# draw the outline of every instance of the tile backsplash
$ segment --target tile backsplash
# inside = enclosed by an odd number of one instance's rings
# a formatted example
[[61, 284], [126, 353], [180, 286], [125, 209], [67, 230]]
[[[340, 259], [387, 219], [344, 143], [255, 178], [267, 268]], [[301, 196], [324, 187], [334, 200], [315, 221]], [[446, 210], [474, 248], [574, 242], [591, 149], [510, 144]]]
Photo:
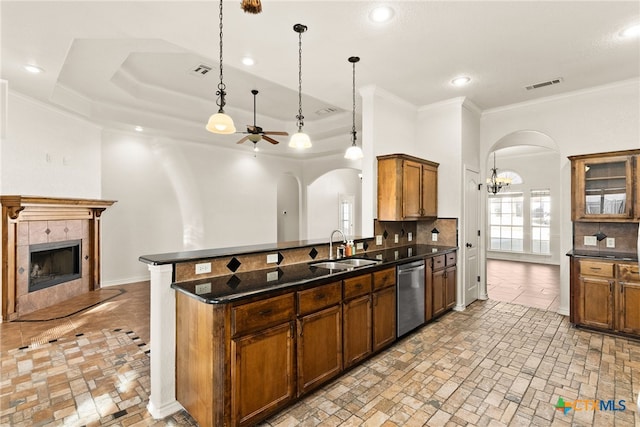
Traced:
[[[590, 222], [574, 222], [574, 243], [573, 241], [574, 250], [581, 251], [597, 251], [603, 254], [635, 253], [637, 250], [638, 228], [638, 223], [620, 223], [602, 222], [598, 223]], [[595, 245], [585, 245], [585, 236], [590, 237], [595, 237]], [[615, 247], [607, 247], [607, 238], [614, 239], [614, 243]]]

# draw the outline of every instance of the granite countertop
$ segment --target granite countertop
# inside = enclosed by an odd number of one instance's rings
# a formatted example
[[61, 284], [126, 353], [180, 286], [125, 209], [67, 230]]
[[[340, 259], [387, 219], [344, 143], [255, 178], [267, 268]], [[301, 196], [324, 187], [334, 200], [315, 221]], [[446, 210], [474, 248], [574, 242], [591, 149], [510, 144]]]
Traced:
[[620, 252], [606, 252], [595, 250], [591, 251], [587, 250], [570, 250], [566, 255], [568, 256], [584, 258], [597, 258], [615, 261], [623, 261], [638, 262], [638, 253]]
[[428, 257], [443, 254], [457, 250], [457, 247], [451, 247], [424, 245], [412, 245], [378, 251], [372, 251], [352, 257], [378, 260], [381, 262], [371, 266], [354, 268], [346, 270], [331, 270], [324, 268], [313, 267], [309, 265], [323, 260], [317, 260], [307, 263], [300, 263], [259, 270], [185, 282], [172, 283], [171, 288], [191, 296], [205, 303], [214, 304], [229, 303], [272, 291], [298, 287], [302, 288], [306, 285], [316, 285], [335, 281], [403, 263], [414, 261]]

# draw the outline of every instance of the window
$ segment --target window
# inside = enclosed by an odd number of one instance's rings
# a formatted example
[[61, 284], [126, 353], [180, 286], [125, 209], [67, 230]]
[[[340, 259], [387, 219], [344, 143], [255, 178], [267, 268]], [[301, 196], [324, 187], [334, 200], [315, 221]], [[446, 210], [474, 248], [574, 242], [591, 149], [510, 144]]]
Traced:
[[495, 195], [490, 195], [489, 200], [490, 250], [496, 250], [518, 252], [524, 252], [524, 229], [523, 206], [523, 193], [499, 193]]
[[352, 195], [344, 195], [340, 194], [339, 197], [339, 220], [340, 224], [339, 227], [343, 233], [347, 236], [353, 236], [354, 232], [354, 228], [353, 224], [354, 218], [354, 205], [355, 197]]
[[532, 190], [530, 198], [531, 212], [531, 252], [541, 254], [550, 254], [550, 225], [551, 201], [550, 192], [547, 188], [546, 190]]

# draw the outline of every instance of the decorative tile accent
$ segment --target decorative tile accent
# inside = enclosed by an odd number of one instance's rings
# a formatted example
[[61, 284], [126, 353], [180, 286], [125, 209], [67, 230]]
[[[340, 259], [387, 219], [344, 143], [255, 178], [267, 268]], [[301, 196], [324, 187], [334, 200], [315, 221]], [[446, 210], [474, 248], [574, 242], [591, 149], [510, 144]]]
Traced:
[[599, 241], [600, 241], [604, 240], [607, 236], [607, 235], [600, 231], [594, 235], [597, 239]]
[[238, 269], [240, 267], [241, 263], [236, 257], [233, 257], [226, 266], [231, 271], [235, 273]]
[[48, 236], [51, 232], [51, 231], [48, 227], [45, 231], [45, 232]]
[[382, 235], [384, 236], [382, 237], [386, 240], [389, 235], [387, 231], [385, 230], [387, 229], [385, 229]]
[[365, 251], [368, 249], [369, 245], [366, 240], [363, 244], [363, 247]]
[[405, 229], [403, 228], [401, 228], [400, 233], [401, 237], [404, 237], [405, 235]]
[[281, 252], [278, 252], [278, 260], [276, 264], [279, 265], [281, 264], [284, 259], [284, 257]]
[[309, 253], [309, 255], [311, 259], [315, 259], [317, 257], [318, 253], [314, 246]]

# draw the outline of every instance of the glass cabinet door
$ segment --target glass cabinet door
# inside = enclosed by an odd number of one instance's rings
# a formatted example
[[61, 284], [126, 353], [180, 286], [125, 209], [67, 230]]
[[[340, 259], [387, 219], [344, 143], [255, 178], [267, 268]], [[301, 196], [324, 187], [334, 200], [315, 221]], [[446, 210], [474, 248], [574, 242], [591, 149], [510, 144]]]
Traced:
[[609, 158], [585, 159], [578, 163], [576, 173], [580, 176], [576, 177], [582, 182], [580, 194], [574, 195], [581, 198], [577, 214], [583, 218], [596, 218], [600, 219], [613, 218], [631, 218], [631, 207], [633, 200], [631, 193], [632, 187], [632, 167], [631, 156]]

